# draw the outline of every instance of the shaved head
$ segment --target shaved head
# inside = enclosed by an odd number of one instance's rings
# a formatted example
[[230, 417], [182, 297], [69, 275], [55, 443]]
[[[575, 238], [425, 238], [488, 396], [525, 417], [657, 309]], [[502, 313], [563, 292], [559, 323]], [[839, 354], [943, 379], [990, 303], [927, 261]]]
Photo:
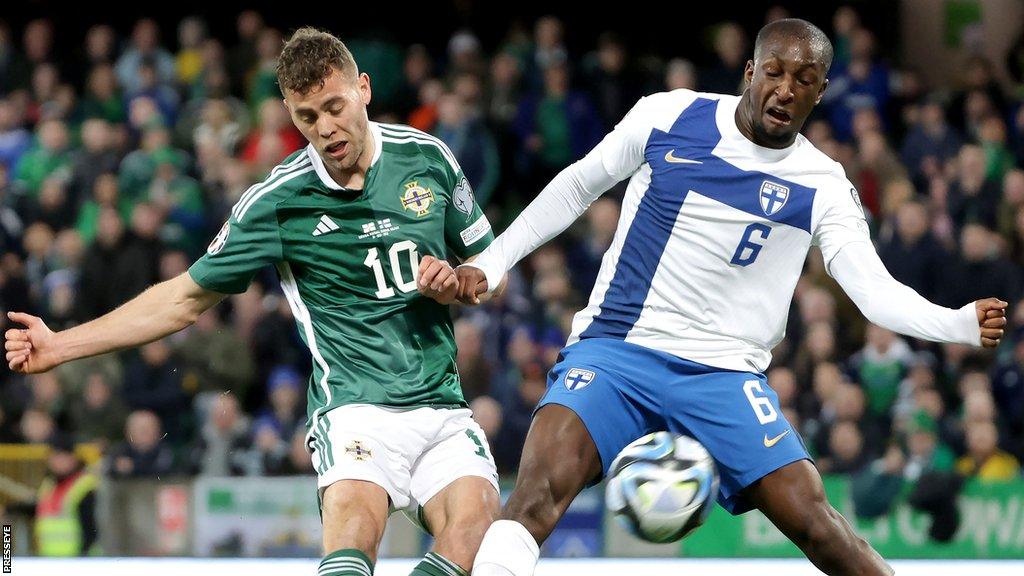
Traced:
[[820, 101], [828, 84], [827, 73], [833, 57], [833, 48], [827, 36], [813, 24], [801, 19], [781, 19], [764, 26], [757, 35], [753, 59], [747, 62], [744, 72], [745, 88], [741, 105], [737, 109], [737, 124], [742, 134], [757, 145], [780, 149], [792, 145], [813, 109]]
[[826, 74], [831, 66], [833, 55], [833, 47], [831, 42], [823, 31], [808, 21], [800, 19], [789, 18], [775, 21], [764, 26], [759, 32], [756, 39], [754, 51], [754, 61], [759, 61], [762, 56], [762, 50], [770, 40], [784, 38], [805, 41], [813, 51], [817, 59], [823, 66]]

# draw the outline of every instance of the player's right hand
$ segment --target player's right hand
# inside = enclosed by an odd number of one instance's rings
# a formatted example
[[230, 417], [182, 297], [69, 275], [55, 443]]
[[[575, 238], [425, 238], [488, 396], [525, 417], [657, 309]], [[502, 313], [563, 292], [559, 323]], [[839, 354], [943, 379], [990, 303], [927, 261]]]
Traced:
[[1004, 333], [1004, 328], [1007, 324], [1006, 311], [1008, 303], [997, 298], [987, 298], [975, 302], [977, 315], [981, 336], [981, 346], [988, 348], [994, 348], [998, 346]]
[[488, 288], [488, 284], [485, 274], [481, 269], [473, 266], [462, 265], [457, 267], [455, 271], [459, 284], [456, 298], [460, 302], [467, 305], [476, 305], [480, 304], [480, 300], [479, 296], [485, 293]]
[[27, 374], [44, 372], [59, 364], [59, 359], [54, 348], [54, 334], [45, 324], [41, 318], [20, 312], [8, 312], [8, 318], [12, 321], [23, 325], [27, 328], [13, 328], [6, 331], [5, 336], [6, 357], [9, 367], [13, 371]]
[[417, 282], [419, 292], [424, 295], [446, 305], [454, 302], [457, 294], [457, 279], [450, 265], [445, 261], [430, 255], [424, 255], [420, 260]]

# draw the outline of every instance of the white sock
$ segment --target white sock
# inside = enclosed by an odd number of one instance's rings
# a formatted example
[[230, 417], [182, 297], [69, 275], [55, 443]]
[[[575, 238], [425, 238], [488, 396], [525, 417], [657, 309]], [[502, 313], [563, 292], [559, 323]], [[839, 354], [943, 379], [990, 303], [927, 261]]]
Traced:
[[498, 520], [492, 524], [485, 534], [475, 559], [472, 572], [472, 576], [533, 576], [539, 555], [539, 548], [534, 538], [522, 524], [509, 520]]

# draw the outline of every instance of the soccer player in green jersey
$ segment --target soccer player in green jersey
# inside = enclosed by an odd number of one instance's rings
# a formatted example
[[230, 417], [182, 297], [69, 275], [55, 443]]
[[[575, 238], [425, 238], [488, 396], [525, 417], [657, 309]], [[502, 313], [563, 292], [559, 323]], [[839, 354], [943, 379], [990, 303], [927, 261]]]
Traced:
[[460, 388], [452, 323], [446, 306], [456, 299], [457, 280], [445, 257], [468, 260], [488, 246], [494, 236], [454, 156], [440, 140], [409, 127], [369, 122], [366, 107], [372, 97], [369, 79], [340, 40], [310, 27], [297, 30], [282, 50], [277, 72], [286, 108], [310, 144], [275, 168], [265, 181], [244, 192], [204, 256], [182, 275], [154, 286], [112, 312], [79, 326], [53, 334], [38, 317], [11, 312], [10, 319], [26, 326], [6, 332], [7, 360], [12, 371], [38, 373], [70, 360], [140, 345], [183, 329], [229, 294], [244, 292], [257, 270], [274, 264], [301, 335], [313, 355], [307, 443], [318, 477], [325, 554], [317, 576], [371, 575], [389, 512], [403, 509], [435, 536], [434, 547], [412, 573], [416, 575], [466, 575], [483, 535], [499, 510], [496, 470], [482, 430], [473, 422]]

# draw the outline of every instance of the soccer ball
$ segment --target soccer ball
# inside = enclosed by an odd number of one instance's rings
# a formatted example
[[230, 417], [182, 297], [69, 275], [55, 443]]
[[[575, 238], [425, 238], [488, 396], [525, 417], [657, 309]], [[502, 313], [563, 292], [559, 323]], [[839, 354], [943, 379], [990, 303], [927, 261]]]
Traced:
[[718, 494], [719, 478], [714, 462], [702, 444], [687, 436], [662, 431], [649, 434], [634, 441], [620, 452], [611, 465], [606, 491], [606, 506], [629, 531], [640, 538], [655, 543], [665, 543], [679, 540], [698, 527], [705, 521]]

